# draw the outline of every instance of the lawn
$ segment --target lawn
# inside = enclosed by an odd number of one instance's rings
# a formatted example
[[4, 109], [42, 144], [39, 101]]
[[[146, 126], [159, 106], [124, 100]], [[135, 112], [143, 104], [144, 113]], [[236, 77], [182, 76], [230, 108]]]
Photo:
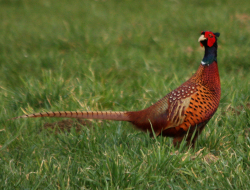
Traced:
[[[77, 0], [73, 1], [65, 0], [0, 0], [0, 114], [0, 189], [250, 189], [250, 74], [250, 2], [242, 0], [237, 1], [229, 0], [205, 1], [165, 0], [146, 1], [140, 0]], [[173, 147], [171, 138], [160, 137], [153, 139], [147, 134], [134, 129], [129, 123], [112, 121], [91, 121], [51, 118], [9, 120], [10, 118], [29, 113], [48, 111], [59, 111], [110, 110], [121, 111], [140, 110], [149, 106], [183, 83], [197, 70], [204, 53], [198, 42], [201, 30], [209, 30], [222, 33], [219, 39], [218, 60], [222, 89], [222, 95], [219, 108], [199, 138], [194, 149], [189, 149], [183, 142], [179, 148]]]

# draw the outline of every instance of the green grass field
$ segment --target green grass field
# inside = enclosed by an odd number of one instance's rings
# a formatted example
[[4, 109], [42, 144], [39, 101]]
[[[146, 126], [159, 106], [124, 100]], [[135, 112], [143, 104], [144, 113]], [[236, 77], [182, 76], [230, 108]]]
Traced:
[[[250, 189], [250, 90], [249, 86], [250, 46], [250, 5], [248, 1], [219, 0], [215, 1], [183, 0], [160, 0], [150, 1], [136, 0], [81, 0], [53, 0], [0, 0], [0, 100], [1, 104], [0, 133], [0, 189]], [[197, 70], [204, 53], [197, 40], [202, 30], [209, 30], [222, 33], [219, 39], [218, 59], [222, 89], [220, 107], [199, 138], [195, 149], [189, 149], [183, 144], [178, 148], [172, 147], [172, 138], [163, 138], [151, 139], [149, 135], [136, 130], [127, 122], [105, 121], [101, 122], [95, 121], [85, 123], [81, 120], [56, 119], [52, 118], [8, 120], [13, 117], [33, 112], [71, 110], [140, 110], [149, 106], [185, 81]]]

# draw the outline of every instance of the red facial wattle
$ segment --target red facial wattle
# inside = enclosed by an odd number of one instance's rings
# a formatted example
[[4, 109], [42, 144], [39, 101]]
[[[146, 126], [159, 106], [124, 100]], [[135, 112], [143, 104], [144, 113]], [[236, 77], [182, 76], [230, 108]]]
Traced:
[[212, 47], [216, 40], [215, 35], [211, 32], [205, 32], [205, 36], [204, 34], [205, 38], [207, 38], [207, 45], [210, 47]]
[[[216, 40], [216, 37], [214, 33], [209, 31], [204, 32], [206, 33], [201, 32], [205, 35], [204, 36], [207, 40], [207, 46], [212, 47]], [[200, 46], [203, 47], [203, 45], [200, 41]]]

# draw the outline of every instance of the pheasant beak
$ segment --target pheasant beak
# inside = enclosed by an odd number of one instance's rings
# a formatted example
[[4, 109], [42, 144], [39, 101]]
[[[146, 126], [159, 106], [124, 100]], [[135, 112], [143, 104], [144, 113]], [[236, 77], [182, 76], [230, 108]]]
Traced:
[[198, 40], [198, 42], [200, 42], [206, 40], [207, 38], [206, 39], [204, 35], [201, 35]]

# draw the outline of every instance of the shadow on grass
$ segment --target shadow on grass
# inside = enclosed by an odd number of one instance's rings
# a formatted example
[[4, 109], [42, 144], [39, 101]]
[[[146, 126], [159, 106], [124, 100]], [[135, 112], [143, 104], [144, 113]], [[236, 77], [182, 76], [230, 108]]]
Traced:
[[79, 119], [79, 118], [77, 119], [68, 119], [51, 123], [45, 123], [44, 126], [45, 129], [51, 129], [56, 132], [54, 133], [59, 133], [65, 131], [70, 132], [72, 128], [74, 128], [76, 132], [80, 132], [83, 126], [86, 126], [88, 128], [94, 128], [94, 126], [91, 120]]

